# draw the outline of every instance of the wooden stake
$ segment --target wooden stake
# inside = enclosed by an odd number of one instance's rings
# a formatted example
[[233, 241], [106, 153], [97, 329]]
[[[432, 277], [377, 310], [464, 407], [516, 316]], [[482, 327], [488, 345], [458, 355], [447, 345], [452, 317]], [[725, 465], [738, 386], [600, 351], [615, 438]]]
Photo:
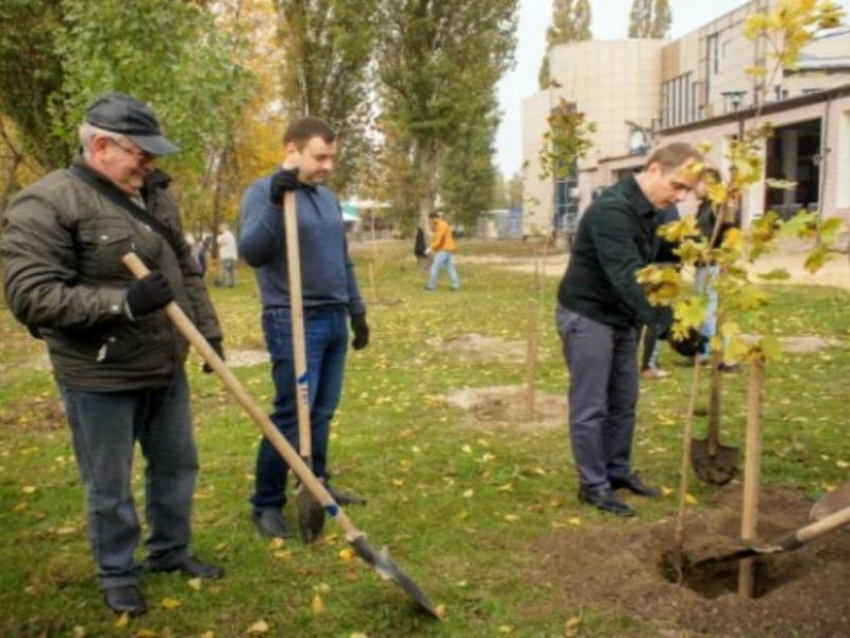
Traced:
[[[741, 536], [744, 544], [752, 544], [757, 540], [758, 507], [760, 488], [761, 424], [762, 398], [764, 378], [764, 358], [759, 355], [751, 359], [748, 394], [746, 457], [743, 498]], [[750, 600], [754, 594], [755, 585], [754, 572], [754, 558], [740, 561], [739, 574], [739, 596]]]
[[679, 506], [676, 521], [674, 536], [674, 550], [676, 558], [676, 566], [679, 576], [679, 583], [683, 579], [682, 562], [684, 539], [684, 522], [689, 484], [689, 475], [688, 471], [693, 437], [693, 417], [699, 389], [701, 366], [698, 357], [694, 357], [691, 392], [686, 415], [683, 436], [683, 447], [680, 471]]
[[533, 421], [535, 417], [535, 382], [537, 363], [537, 311], [538, 309], [536, 300], [529, 300], [527, 307], [527, 342], [526, 381], [527, 412], [529, 421]]

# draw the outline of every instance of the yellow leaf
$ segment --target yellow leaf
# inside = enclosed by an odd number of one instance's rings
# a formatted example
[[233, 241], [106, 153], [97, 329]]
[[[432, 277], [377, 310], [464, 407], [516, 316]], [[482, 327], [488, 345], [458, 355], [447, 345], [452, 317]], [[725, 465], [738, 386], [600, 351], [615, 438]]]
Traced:
[[367, 634], [360, 632], [357, 632], [350, 634], [349, 638], [368, 638]]
[[269, 548], [272, 550], [278, 550], [284, 547], [285, 543], [284, 539], [280, 538], [273, 538], [269, 543]]
[[536, 467], [533, 471], [537, 474], [541, 476], [545, 476], [548, 474], [547, 473], [544, 469], [540, 467]]
[[578, 635], [578, 630], [581, 623], [581, 618], [577, 617], [572, 617], [566, 621], [565, 626], [565, 638], [573, 638]]
[[399, 479], [393, 479], [391, 482], [394, 486], [400, 488], [404, 485], [404, 481]]
[[320, 614], [324, 612], [324, 607], [322, 599], [318, 593], [316, 593], [313, 598], [310, 605], [311, 610], [314, 615]]
[[347, 562], [352, 560], [355, 555], [355, 551], [350, 548], [345, 548], [339, 552], [339, 556], [343, 561]]
[[504, 634], [508, 634], [512, 632], [514, 628], [513, 626], [507, 625], [501, 625], [499, 628], [499, 633]]
[[463, 493], [463, 497], [466, 498], [472, 498], [474, 494], [474, 489], [470, 488]]
[[248, 628], [247, 632], [250, 634], [265, 634], [269, 632], [269, 626], [264, 620], [260, 620], [255, 622], [252, 626]]
[[123, 629], [127, 627], [129, 623], [129, 615], [125, 612], [120, 616], [114, 624], [115, 629]]
[[178, 608], [183, 604], [175, 598], [167, 597], [161, 601], [161, 606], [166, 609], [171, 610]]
[[666, 497], [672, 494], [674, 490], [668, 487], [662, 487], [662, 495]]
[[201, 634], [200, 638], [215, 638], [215, 635], [213, 631], [207, 631], [202, 634]]
[[571, 525], [576, 526], [580, 526], [581, 524], [581, 519], [578, 517], [571, 517], [573, 518], [569, 518], [567, 522]]
[[688, 493], [685, 498], [686, 503], [690, 504], [691, 505], [697, 505], [698, 503], [697, 499], [692, 495]]
[[850, 463], [847, 462], [842, 460], [838, 460], [837, 462], [836, 460], [836, 465], [838, 468], [845, 469], [849, 467], [850, 467]]
[[72, 638], [85, 638], [86, 634], [85, 628], [81, 626], [74, 626], [72, 633]]
[[22, 487], [22, 491], [25, 495], [26, 494], [30, 495], [36, 492], [36, 487], [27, 485]]
[[151, 629], [142, 628], [133, 633], [133, 638], [157, 638], [157, 633]]
[[469, 444], [466, 444], [461, 448], [464, 453], [471, 454], [473, 450]]
[[509, 514], [504, 516], [504, 520], [511, 523], [516, 522], [521, 518], [517, 515], [513, 514]]
[[273, 552], [273, 557], [277, 560], [281, 561], [290, 559], [292, 555], [290, 551], [286, 550], [279, 550]]
[[435, 608], [436, 615], [440, 618], [444, 618], [446, 614], [447, 609], [445, 604], [438, 604]]
[[502, 491], [506, 492], [508, 491], [512, 491], [513, 487], [512, 483], [507, 483], [497, 488], [497, 491]]
[[200, 578], [194, 578], [187, 581], [187, 585], [192, 589], [196, 591], [200, 591], [202, 587], [202, 582]]

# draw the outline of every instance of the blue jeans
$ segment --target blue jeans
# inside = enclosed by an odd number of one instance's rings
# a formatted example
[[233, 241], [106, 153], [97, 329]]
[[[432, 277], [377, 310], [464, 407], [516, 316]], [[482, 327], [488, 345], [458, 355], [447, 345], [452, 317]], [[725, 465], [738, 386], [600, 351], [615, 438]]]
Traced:
[[234, 287], [235, 283], [235, 259], [222, 259], [222, 286]]
[[136, 584], [141, 570], [133, 557], [141, 534], [131, 489], [132, 467], [135, 442], [139, 442], [146, 461], [145, 474], [146, 518], [151, 531], [145, 542], [149, 563], [152, 568], [166, 568], [180, 563], [190, 556], [191, 514], [193, 495], [198, 469], [197, 452], [193, 438], [188, 388], [185, 374], [182, 370], [173, 378], [170, 387], [106, 393], [82, 391], [60, 386], [72, 435], [75, 454], [85, 490], [89, 540], [95, 559], [100, 587], [105, 588]]
[[[703, 293], [707, 295], [708, 301], [706, 316], [700, 330], [701, 334], [710, 340], [715, 336], [717, 329], [718, 296], [713, 284], [714, 279], [718, 276], [718, 266], [711, 266], [697, 267], [695, 275], [695, 288], [697, 293]], [[711, 347], [710, 342], [704, 346], [701, 354], [701, 358], [707, 358], [710, 354]]]
[[582, 486], [589, 489], [610, 488], [610, 480], [626, 478], [631, 475], [631, 452], [635, 426], [639, 384], [636, 357], [638, 331], [634, 328], [616, 328], [594, 321], [558, 304], [556, 311], [556, 321], [570, 375], [569, 400], [569, 430], [573, 454]]
[[432, 290], [436, 289], [438, 277], [441, 269], [445, 267], [448, 272], [450, 280], [450, 285], [452, 289], [456, 290], [460, 288], [460, 282], [458, 274], [453, 263], [452, 253], [448, 251], [440, 251], [435, 254], [432, 266], [431, 267], [429, 281], [427, 287]]
[[[326, 469], [330, 422], [339, 404], [341, 396], [348, 340], [347, 309], [341, 308], [329, 310], [305, 310], [305, 336], [307, 356], [312, 454], [311, 460], [314, 473], [320, 478], [327, 477]], [[290, 444], [298, 451], [299, 443], [291, 315], [288, 308], [268, 308], [263, 311], [262, 322], [265, 338], [272, 361], [272, 374], [275, 387], [275, 398], [271, 419]], [[263, 438], [259, 448], [256, 466], [256, 489], [251, 501], [255, 509], [282, 508], [286, 501], [285, 495], [288, 466], [267, 439]]]

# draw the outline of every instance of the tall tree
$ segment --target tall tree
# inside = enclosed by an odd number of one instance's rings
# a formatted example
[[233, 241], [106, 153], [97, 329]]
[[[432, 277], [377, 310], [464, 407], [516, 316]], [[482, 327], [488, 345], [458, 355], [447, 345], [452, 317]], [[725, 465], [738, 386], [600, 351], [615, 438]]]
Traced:
[[438, 193], [441, 159], [460, 134], [475, 120], [483, 120], [493, 114], [495, 86], [504, 71], [513, 63], [517, 0], [443, 0], [439, 2], [427, 0], [386, 0], [383, 6], [387, 28], [383, 41], [379, 65], [384, 129], [388, 132], [387, 164], [403, 168], [411, 178], [404, 189], [389, 191], [393, 203], [410, 210], [410, 199], [415, 193], [420, 223], [424, 224]]
[[553, 0], [553, 23], [547, 30], [547, 49], [542, 61], [538, 79], [541, 91], [550, 87], [550, 81], [549, 53], [554, 46], [569, 42], [587, 40], [592, 39], [591, 26], [592, 13], [589, 0]]
[[671, 11], [667, 0], [633, 0], [630, 16], [629, 37], [634, 38], [664, 39], [668, 37], [672, 19]]
[[371, 88], [370, 68], [380, 31], [379, 0], [272, 0], [278, 19], [278, 42], [282, 57], [281, 70], [282, 96], [289, 119], [309, 115], [325, 119], [339, 136], [339, 159], [333, 183], [338, 190], [345, 191], [355, 178], [358, 159], [366, 150], [365, 133], [372, 116], [369, 96]]

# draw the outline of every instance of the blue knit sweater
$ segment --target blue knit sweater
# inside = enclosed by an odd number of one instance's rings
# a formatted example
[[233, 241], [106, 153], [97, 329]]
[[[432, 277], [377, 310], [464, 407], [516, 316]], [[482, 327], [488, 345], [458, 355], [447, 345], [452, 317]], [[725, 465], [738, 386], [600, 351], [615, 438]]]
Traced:
[[[320, 186], [315, 189], [305, 187], [297, 190], [298, 230], [301, 265], [303, 304], [306, 309], [346, 307], [351, 315], [365, 314], [366, 309], [360, 294], [353, 266], [348, 251], [341, 211], [335, 196], [329, 189]], [[239, 251], [244, 260], [255, 269], [263, 307], [289, 307], [290, 303], [282, 213], [281, 209], [270, 202], [271, 175], [256, 181], [246, 191], [241, 202]]]

